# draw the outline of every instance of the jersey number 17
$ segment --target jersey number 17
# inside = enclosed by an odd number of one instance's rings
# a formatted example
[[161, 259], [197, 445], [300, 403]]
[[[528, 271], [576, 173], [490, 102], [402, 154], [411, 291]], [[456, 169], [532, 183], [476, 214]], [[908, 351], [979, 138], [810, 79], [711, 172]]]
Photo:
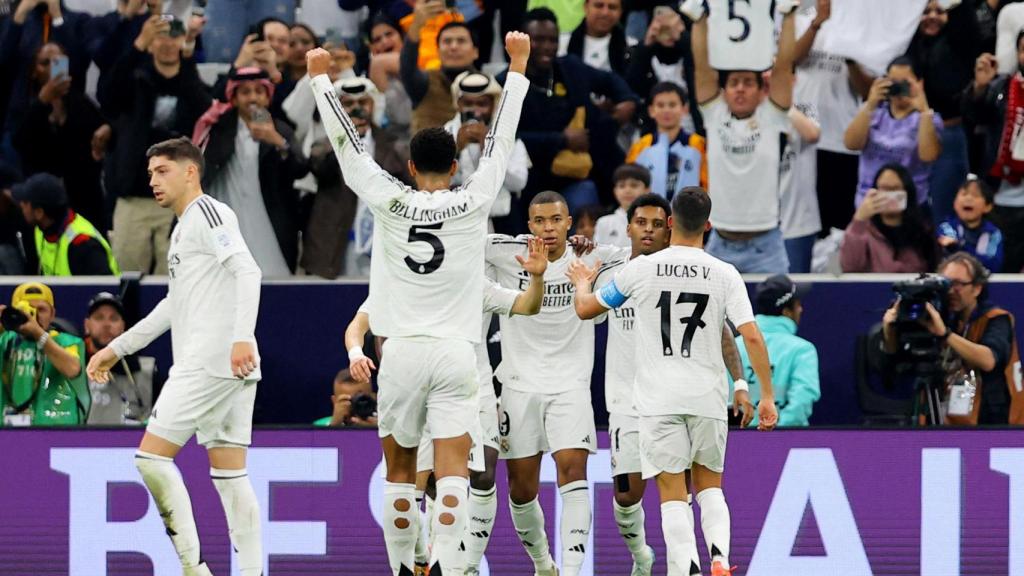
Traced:
[[[709, 296], [705, 294], [682, 292], [675, 299], [675, 304], [693, 303], [695, 305], [691, 316], [679, 318], [679, 322], [685, 326], [680, 349], [681, 358], [690, 358], [691, 344], [697, 330], [706, 326], [702, 318], [708, 304]], [[663, 355], [671, 357], [674, 353], [672, 346], [672, 314], [671, 310], [673, 303], [671, 291], [662, 291], [656, 307], [660, 309], [661, 319], [660, 326]]]

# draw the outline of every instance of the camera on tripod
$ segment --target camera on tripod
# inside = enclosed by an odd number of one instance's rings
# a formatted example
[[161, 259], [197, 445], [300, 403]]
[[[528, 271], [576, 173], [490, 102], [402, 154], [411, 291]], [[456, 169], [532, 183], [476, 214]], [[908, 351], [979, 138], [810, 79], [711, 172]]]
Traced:
[[928, 331], [921, 321], [929, 318], [926, 304], [931, 304], [941, 316], [945, 314], [947, 297], [951, 284], [947, 278], [931, 274], [923, 274], [916, 279], [896, 282], [892, 288], [899, 298], [899, 304], [897, 310], [896, 327], [900, 350], [915, 359], [926, 359], [938, 356], [940, 351], [939, 339]]

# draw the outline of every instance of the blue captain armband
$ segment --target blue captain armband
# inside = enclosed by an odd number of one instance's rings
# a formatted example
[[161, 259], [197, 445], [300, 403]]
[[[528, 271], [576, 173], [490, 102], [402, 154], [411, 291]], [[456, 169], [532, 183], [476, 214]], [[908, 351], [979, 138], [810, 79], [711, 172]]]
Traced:
[[602, 306], [609, 309], [618, 308], [628, 300], [628, 296], [621, 292], [616, 285], [614, 280], [602, 287], [596, 294], [597, 299]]

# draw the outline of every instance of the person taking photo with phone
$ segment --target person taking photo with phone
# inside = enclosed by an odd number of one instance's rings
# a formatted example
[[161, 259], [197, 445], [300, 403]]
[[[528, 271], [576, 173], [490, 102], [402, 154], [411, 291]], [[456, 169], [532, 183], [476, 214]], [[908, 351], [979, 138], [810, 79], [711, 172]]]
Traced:
[[840, 263], [843, 272], [872, 273], [919, 273], [934, 270], [938, 259], [939, 251], [932, 227], [921, 206], [913, 200], [917, 194], [916, 185], [909, 171], [902, 164], [890, 163], [879, 168], [870, 187], [847, 228], [840, 251]]
[[861, 151], [859, 166], [859, 182], [854, 204], [859, 207], [864, 200], [880, 167], [889, 162], [896, 162], [907, 168], [911, 175], [916, 188], [916, 196], [909, 201], [921, 205], [929, 201], [929, 180], [932, 164], [943, 150], [940, 138], [943, 127], [941, 115], [930, 107], [924, 88], [924, 84], [909, 58], [901, 56], [889, 63], [886, 75], [875, 80], [865, 101], [845, 132], [844, 143], [848, 149]]

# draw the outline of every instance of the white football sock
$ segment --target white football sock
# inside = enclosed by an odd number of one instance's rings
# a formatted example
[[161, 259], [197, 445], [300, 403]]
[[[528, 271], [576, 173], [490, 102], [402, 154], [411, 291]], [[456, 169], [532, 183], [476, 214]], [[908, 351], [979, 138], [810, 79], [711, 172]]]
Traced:
[[693, 574], [695, 569], [699, 574], [700, 564], [700, 556], [696, 536], [696, 527], [692, 502], [693, 498], [692, 494], [687, 493], [686, 512], [689, 523], [693, 532], [693, 537], [691, 540], [690, 552], [691, 566], [690, 573]]
[[393, 483], [385, 481], [384, 488], [384, 498], [382, 514], [382, 522], [389, 562], [394, 576], [398, 576], [404, 567], [408, 574], [412, 574], [415, 560], [414, 556], [418, 529], [417, 520], [418, 510], [415, 506], [415, 484]]
[[627, 507], [621, 506], [618, 502], [613, 500], [614, 517], [620, 534], [635, 560], [646, 560], [648, 552], [645, 531], [645, 514], [642, 501]]
[[729, 559], [731, 528], [730, 513], [721, 488], [708, 488], [698, 493], [696, 498], [701, 510], [701, 519], [703, 535], [709, 550], [711, 561], [720, 560], [725, 567], [729, 568]]
[[695, 540], [692, 523], [687, 514], [687, 503], [682, 501], [670, 501], [661, 503], [662, 531], [666, 543], [667, 559], [667, 576], [689, 576], [691, 572], [691, 549]]
[[579, 573], [586, 558], [586, 547], [588, 543], [591, 525], [591, 513], [589, 487], [587, 480], [579, 480], [562, 485], [559, 489], [562, 500], [562, 515], [560, 529], [562, 552], [562, 576], [575, 576]]
[[487, 490], [470, 489], [467, 528], [463, 541], [465, 548], [466, 566], [474, 568], [478, 567], [488, 545], [497, 511], [496, 485]]
[[545, 529], [545, 521], [542, 508], [539, 503], [539, 498], [533, 500], [524, 504], [519, 504], [509, 501], [511, 514], [514, 526], [521, 542], [534, 563], [537, 572], [550, 571], [555, 567], [550, 554], [548, 541]]
[[212, 481], [220, 496], [228, 524], [230, 539], [237, 554], [241, 576], [261, 576], [263, 564], [259, 505], [245, 469], [237, 470], [227, 470], [211, 468], [210, 472]]
[[447, 476], [436, 481], [435, 515], [432, 524], [434, 531], [434, 541], [431, 552], [430, 570], [432, 574], [455, 575], [462, 576], [465, 568], [465, 559], [462, 550], [462, 539], [465, 534], [469, 480], [461, 476]]
[[429, 561], [429, 547], [428, 549], [430, 517], [425, 515], [421, 512], [424, 499], [424, 491], [416, 489], [415, 494], [416, 501], [417, 532], [417, 537], [415, 551], [415, 563], [421, 565], [427, 565]]
[[172, 459], [141, 451], [135, 453], [135, 463], [156, 505], [184, 569], [195, 568], [201, 563], [199, 539], [189, 496], [179, 470]]

